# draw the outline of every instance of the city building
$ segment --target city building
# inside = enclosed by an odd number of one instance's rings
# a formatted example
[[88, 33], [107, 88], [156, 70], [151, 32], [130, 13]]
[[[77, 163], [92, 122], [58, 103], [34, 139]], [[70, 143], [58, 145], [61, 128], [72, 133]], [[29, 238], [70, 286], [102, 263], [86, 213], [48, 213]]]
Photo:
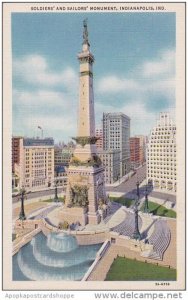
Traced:
[[61, 148], [56, 146], [54, 149], [54, 165], [55, 167], [60, 166], [68, 166], [71, 158], [73, 154], [74, 149], [72, 148], [66, 148], [68, 147]]
[[117, 149], [120, 150], [120, 177], [124, 176], [126, 174], [130, 171], [130, 147], [129, 143], [130, 133], [130, 118], [124, 114], [122, 113], [103, 113], [103, 146], [104, 150], [113, 150]]
[[130, 140], [130, 159], [131, 169], [134, 169], [139, 167], [141, 163], [140, 152], [140, 139], [136, 137], [131, 137]]
[[135, 136], [130, 138], [130, 156], [131, 168], [133, 169], [137, 168], [145, 163], [146, 159], [146, 140], [147, 142], [146, 136], [142, 135], [137, 135]]
[[141, 135], [135, 135], [136, 138], [139, 138], [140, 142], [140, 147], [139, 151], [140, 159], [140, 163], [143, 164], [146, 160], [146, 150], [147, 140], [147, 136]]
[[15, 147], [11, 150], [14, 151], [14, 156], [15, 154], [13, 170], [14, 168], [14, 177], [16, 176], [19, 180], [19, 188], [23, 187], [27, 190], [31, 191], [38, 190], [52, 186], [54, 183], [54, 142], [52, 138], [46, 138], [42, 139], [36, 138], [27, 138], [19, 137], [19, 142], [17, 137], [12, 137], [12, 143]]
[[20, 157], [19, 155], [21, 146], [22, 146], [21, 144], [23, 140], [23, 138], [19, 136], [15, 136], [17, 137], [13, 137], [12, 140], [12, 173], [14, 173], [14, 167], [16, 162], [18, 165]]
[[96, 144], [97, 149], [103, 149], [103, 132], [102, 128], [97, 128], [96, 131], [95, 136], [98, 138]]
[[60, 187], [64, 187], [63, 188], [64, 193], [66, 191], [67, 183], [67, 168], [64, 166], [55, 166], [54, 179], [55, 186], [56, 185]]
[[19, 178], [17, 174], [15, 174], [15, 165], [19, 165], [20, 163], [20, 157], [21, 149], [23, 149], [23, 137], [19, 136], [14, 136], [16, 137], [12, 137], [12, 189], [15, 190], [19, 188]]
[[176, 192], [177, 175], [176, 166], [177, 162], [176, 161], [176, 126], [170, 117], [169, 113], [160, 113], [160, 117], [156, 125], [151, 132], [147, 149], [147, 180], [153, 184], [154, 188], [158, 189], [174, 191]]
[[120, 179], [120, 150], [98, 150], [98, 154], [101, 160], [105, 170], [105, 183], [108, 184], [112, 184], [119, 179]]
[[70, 146], [70, 147], [66, 145], [58, 145], [60, 146], [55, 146], [54, 151], [54, 167], [55, 169], [54, 180], [57, 185], [63, 187], [63, 190], [66, 191], [67, 181], [67, 166], [68, 168], [72, 155], [73, 157], [74, 147]]

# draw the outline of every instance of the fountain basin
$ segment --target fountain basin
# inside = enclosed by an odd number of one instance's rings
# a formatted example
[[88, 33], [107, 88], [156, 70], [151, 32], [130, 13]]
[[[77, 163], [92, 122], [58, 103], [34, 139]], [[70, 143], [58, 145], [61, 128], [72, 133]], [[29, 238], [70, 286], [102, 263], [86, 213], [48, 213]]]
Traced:
[[18, 253], [13, 256], [13, 280], [16, 281], [24, 280], [22, 281], [31, 280], [39, 281], [50, 280], [50, 281], [57, 280], [81, 280], [95, 259], [96, 255], [102, 244], [88, 245], [81, 246], [77, 244], [77, 241], [75, 237], [64, 233], [59, 234], [51, 233], [46, 237], [43, 233], [39, 233], [27, 244], [20, 249]]

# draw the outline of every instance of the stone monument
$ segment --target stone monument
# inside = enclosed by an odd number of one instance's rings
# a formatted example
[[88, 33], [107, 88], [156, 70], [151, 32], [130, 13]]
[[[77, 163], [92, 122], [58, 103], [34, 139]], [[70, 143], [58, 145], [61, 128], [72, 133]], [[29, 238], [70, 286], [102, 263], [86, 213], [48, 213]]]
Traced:
[[[91, 52], [88, 37], [87, 21], [84, 20], [82, 51], [78, 55], [78, 59], [80, 64], [79, 83], [79, 102], [78, 125], [78, 135], [72, 139], [76, 141], [76, 147], [72, 158], [71, 159], [67, 173], [68, 179], [65, 204], [64, 208], [60, 212], [61, 219], [68, 221], [69, 223], [78, 222], [82, 225], [91, 224], [98, 224], [101, 220], [101, 212], [99, 215], [99, 208], [106, 207], [107, 198], [106, 196], [104, 178], [104, 169], [97, 153], [96, 143], [97, 139], [95, 135], [95, 121], [94, 104], [93, 81], [93, 72], [92, 68], [94, 61], [94, 57]], [[104, 218], [105, 209], [103, 216]]]

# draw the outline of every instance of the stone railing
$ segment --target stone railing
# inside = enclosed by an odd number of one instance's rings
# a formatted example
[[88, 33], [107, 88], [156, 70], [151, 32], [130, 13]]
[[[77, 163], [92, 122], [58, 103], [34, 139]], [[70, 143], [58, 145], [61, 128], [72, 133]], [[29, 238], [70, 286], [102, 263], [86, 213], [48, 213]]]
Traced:
[[93, 263], [83, 277], [81, 281], [87, 281], [88, 278], [91, 274], [94, 269], [95, 269], [99, 262], [102, 258], [108, 249], [109, 249], [110, 245], [110, 241], [108, 240], [106, 240], [99, 250], [96, 255], [96, 257]]
[[16, 254], [20, 249], [22, 247], [30, 241], [31, 241], [32, 238], [41, 231], [41, 227], [37, 227], [39, 228], [35, 229], [22, 237], [22, 239], [18, 242], [16, 242], [16, 239], [13, 243], [12, 255]]
[[58, 228], [51, 225], [45, 220], [43, 218], [42, 222], [41, 227], [42, 232], [46, 235], [47, 235], [51, 232], [59, 232], [59, 229]]

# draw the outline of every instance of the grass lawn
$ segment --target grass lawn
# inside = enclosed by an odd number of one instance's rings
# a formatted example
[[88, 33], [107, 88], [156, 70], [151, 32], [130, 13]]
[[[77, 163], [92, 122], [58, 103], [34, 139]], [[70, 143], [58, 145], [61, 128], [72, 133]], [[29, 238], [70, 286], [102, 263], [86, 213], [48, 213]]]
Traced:
[[119, 257], [114, 260], [108, 273], [107, 274], [105, 281], [145, 281], [143, 280], [150, 281], [169, 281], [176, 280], [176, 270], [174, 269], [170, 269], [167, 267], [156, 266], [156, 265], [149, 263], [142, 262], [126, 258]]
[[[46, 202], [51, 203], [49, 202], [54, 202], [54, 199], [45, 199], [47, 200], [42, 200], [42, 202]], [[62, 197], [58, 197], [59, 202], [63, 202], [64, 204], [64, 198]]]
[[130, 207], [134, 200], [132, 199], [127, 198], [123, 197], [110, 197], [110, 200], [116, 202], [120, 203], [128, 208]]
[[[176, 212], [171, 209], [167, 209], [167, 208], [159, 204], [149, 201], [148, 202], [150, 212], [154, 214], [154, 215], [163, 216], [167, 217], [176, 218]], [[141, 208], [141, 211], [145, 210], [144, 209], [144, 203]]]

